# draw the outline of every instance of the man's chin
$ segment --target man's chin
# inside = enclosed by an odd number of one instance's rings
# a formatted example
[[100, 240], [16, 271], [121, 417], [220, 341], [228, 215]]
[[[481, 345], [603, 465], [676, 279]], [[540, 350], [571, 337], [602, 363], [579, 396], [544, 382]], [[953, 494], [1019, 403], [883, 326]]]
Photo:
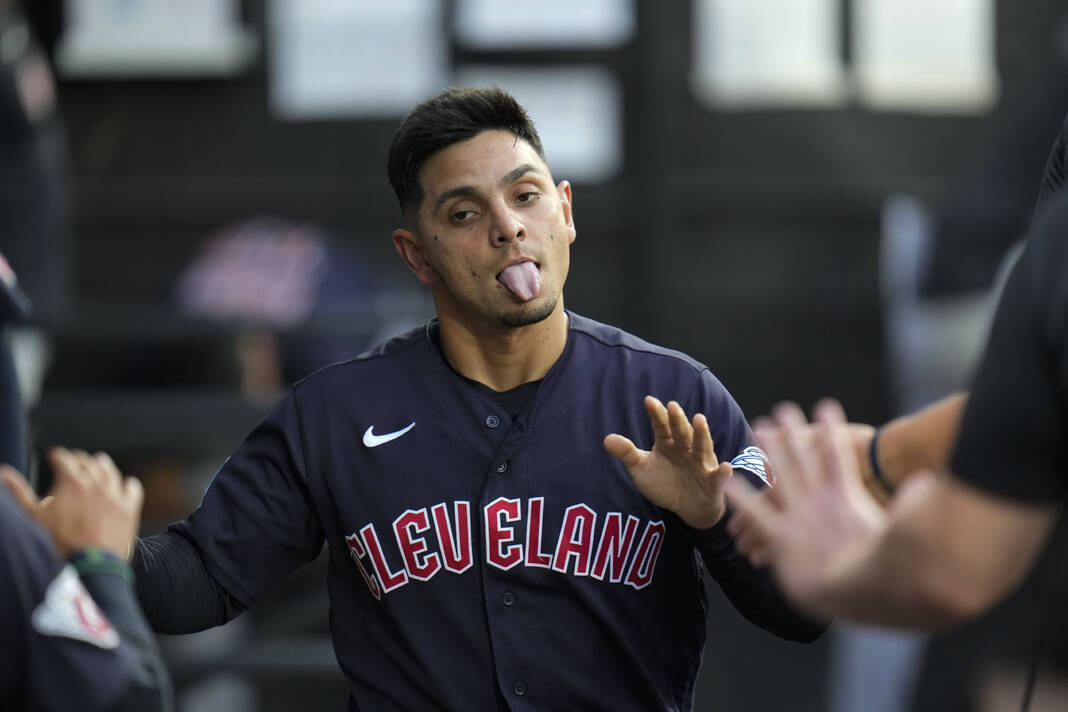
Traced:
[[552, 297], [538, 304], [538, 300], [522, 304], [515, 308], [499, 315], [499, 320], [502, 325], [513, 328], [518, 328], [532, 325], [547, 319], [554, 311], [558, 300]]

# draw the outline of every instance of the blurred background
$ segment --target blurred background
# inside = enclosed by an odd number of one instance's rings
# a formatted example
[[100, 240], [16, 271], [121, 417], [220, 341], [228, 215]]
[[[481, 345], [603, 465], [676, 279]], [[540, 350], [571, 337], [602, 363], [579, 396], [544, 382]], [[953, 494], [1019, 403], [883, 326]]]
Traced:
[[[981, 340], [1000, 264], [1028, 224], [1047, 155], [1068, 109], [1068, 31], [1065, 5], [1051, 0], [679, 0], [545, 0], [532, 6], [481, 0], [0, 0], [0, 248], [35, 307], [33, 318], [10, 334], [30, 415], [38, 487], [48, 486], [39, 453], [51, 443], [107, 450], [148, 488], [143, 532], [156, 532], [193, 509], [216, 468], [292, 380], [429, 318], [433, 307], [394, 254], [389, 235], [401, 218], [385, 177], [385, 154], [395, 126], [412, 105], [450, 85], [501, 85], [527, 106], [540, 129], [555, 177], [573, 182], [577, 231], [566, 306], [708, 363], [752, 419], [787, 397], [808, 406], [824, 394], [840, 398], [854, 420], [878, 423], [963, 385]], [[865, 632], [836, 629], [809, 648], [783, 643], [745, 624], [712, 587], [709, 641], [696, 709], [901, 709], [932, 677], [940, 682], [931, 709], [999, 709], [997, 694], [1022, 695], [1012, 654], [993, 687], [969, 656], [986, 644], [936, 640], [946, 653], [924, 657], [921, 640], [893, 638], [864, 648]], [[315, 564], [283, 584], [261, 607], [220, 630], [164, 641], [183, 710], [343, 709], [346, 693], [328, 638], [325, 568]], [[873, 684], [882, 692], [880, 707], [850, 701]]]

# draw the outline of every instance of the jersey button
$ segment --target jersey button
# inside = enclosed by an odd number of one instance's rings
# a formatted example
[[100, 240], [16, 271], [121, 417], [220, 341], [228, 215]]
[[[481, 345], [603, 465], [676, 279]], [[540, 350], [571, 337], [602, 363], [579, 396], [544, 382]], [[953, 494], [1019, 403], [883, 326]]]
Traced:
[[510, 607], [515, 603], [516, 597], [514, 593], [509, 591], [503, 593], [502, 597], [502, 601], [505, 606]]
[[486, 417], [485, 422], [486, 426], [490, 428], [495, 428], [499, 426], [500, 420], [497, 415], [490, 415]]
[[497, 473], [502, 474], [506, 471], [508, 466], [506, 462], [502, 462], [497, 466], [496, 471]]
[[513, 688], [514, 693], [518, 696], [524, 696], [527, 691], [527, 684], [521, 680], [514, 683]]

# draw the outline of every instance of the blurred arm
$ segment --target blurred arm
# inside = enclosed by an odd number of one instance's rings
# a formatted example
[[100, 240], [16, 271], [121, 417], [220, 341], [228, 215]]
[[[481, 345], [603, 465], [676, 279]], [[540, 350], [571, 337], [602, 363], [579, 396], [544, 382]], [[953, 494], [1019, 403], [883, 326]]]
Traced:
[[1054, 505], [1024, 504], [988, 495], [951, 477], [938, 477], [920, 476], [903, 488], [890, 510], [886, 525], [880, 534], [855, 547], [832, 566], [820, 600], [812, 602], [827, 613], [866, 623], [904, 627], [938, 627], [980, 614], [1016, 587], [1030, 568], [1054, 522], [1057, 509]]

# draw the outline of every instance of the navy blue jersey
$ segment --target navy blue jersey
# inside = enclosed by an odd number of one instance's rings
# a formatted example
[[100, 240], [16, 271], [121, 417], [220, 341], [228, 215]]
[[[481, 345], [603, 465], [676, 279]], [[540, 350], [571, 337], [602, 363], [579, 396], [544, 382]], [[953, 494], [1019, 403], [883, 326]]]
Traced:
[[513, 420], [499, 402], [453, 371], [432, 343], [435, 321], [353, 360], [325, 368], [298, 383], [222, 467], [196, 512], [172, 528], [194, 540], [211, 575], [241, 603], [249, 607], [281, 578], [328, 546], [331, 624], [337, 656], [351, 687], [350, 709], [405, 710], [690, 709], [706, 634], [706, 609], [700, 556], [743, 614], [787, 637], [812, 638], [820, 631], [787, 610], [766, 576], [735, 555], [723, 525], [698, 533], [642, 497], [624, 468], [601, 445], [606, 433], [623, 433], [648, 450], [655, 440], [642, 402], [645, 394], [678, 401], [688, 413], [706, 413], [719, 458], [734, 460], [757, 485], [766, 474], [741, 410], [708, 369], [684, 355], [648, 344], [617, 329], [569, 313], [570, 333], [563, 353]]
[[149, 630], [138, 610], [134, 594], [125, 580], [112, 574], [94, 574], [85, 584], [72, 565], [60, 560], [47, 533], [26, 517], [5, 489], [0, 488], [0, 612], [0, 709], [53, 711], [159, 710], [170, 690]]

